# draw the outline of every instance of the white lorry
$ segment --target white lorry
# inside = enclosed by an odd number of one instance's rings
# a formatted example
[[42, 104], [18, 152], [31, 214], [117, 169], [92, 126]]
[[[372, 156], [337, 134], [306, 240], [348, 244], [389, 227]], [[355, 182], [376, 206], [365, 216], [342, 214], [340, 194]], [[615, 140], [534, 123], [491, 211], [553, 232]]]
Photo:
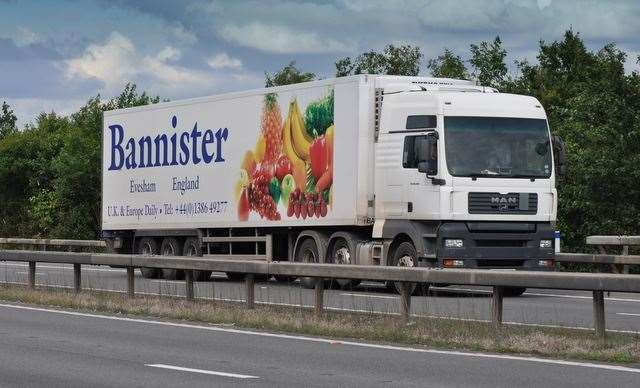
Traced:
[[[555, 185], [564, 163], [561, 141], [550, 135], [544, 109], [534, 97], [508, 94], [464, 80], [420, 77], [361, 75], [110, 111], [104, 113], [102, 224], [104, 238], [115, 251], [171, 255], [202, 255], [206, 257], [263, 257], [267, 259], [348, 264], [478, 268], [549, 269], [553, 266], [557, 196]], [[181, 277], [180, 271], [142, 269], [144, 277]], [[206, 279], [210, 274], [198, 271], [197, 278]]]

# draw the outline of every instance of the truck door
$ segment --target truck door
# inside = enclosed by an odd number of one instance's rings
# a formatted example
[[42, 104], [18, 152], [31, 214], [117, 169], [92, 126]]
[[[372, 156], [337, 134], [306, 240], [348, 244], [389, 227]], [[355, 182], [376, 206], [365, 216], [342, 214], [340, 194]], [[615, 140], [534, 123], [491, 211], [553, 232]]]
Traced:
[[425, 94], [412, 92], [385, 95], [381, 115], [380, 133], [376, 145], [376, 202], [381, 203], [385, 214], [377, 214], [376, 217], [385, 218], [405, 218], [420, 219], [437, 218], [439, 214], [439, 195], [438, 186], [433, 186], [430, 179], [423, 173], [418, 172], [415, 150], [415, 136], [425, 136], [430, 131], [434, 131], [437, 126], [436, 110], [437, 104], [434, 98]]
[[[426, 140], [427, 136], [427, 131], [412, 133], [405, 136], [403, 150], [403, 165], [405, 181], [404, 191], [404, 195], [406, 206], [406, 218], [411, 219], [438, 219], [440, 215], [440, 193], [439, 186], [433, 184], [426, 174], [418, 171], [417, 147], [420, 143], [420, 140]], [[435, 155], [436, 160], [440, 155]], [[437, 146], [436, 150], [441, 148]]]

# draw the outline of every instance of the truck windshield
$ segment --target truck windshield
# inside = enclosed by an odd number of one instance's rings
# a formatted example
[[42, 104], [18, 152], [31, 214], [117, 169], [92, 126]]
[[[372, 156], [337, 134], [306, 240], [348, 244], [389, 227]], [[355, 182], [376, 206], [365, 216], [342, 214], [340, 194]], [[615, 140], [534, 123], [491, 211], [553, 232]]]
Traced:
[[545, 119], [489, 117], [472, 117], [450, 116], [444, 118], [445, 142], [445, 151], [449, 172], [454, 176], [481, 177], [550, 178], [552, 164], [547, 124]]

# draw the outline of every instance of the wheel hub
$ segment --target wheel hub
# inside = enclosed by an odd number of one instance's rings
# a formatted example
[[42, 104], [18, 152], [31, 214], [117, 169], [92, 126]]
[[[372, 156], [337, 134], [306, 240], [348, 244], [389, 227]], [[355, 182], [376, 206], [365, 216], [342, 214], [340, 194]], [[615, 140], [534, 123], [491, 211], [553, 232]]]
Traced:
[[335, 254], [335, 260], [336, 264], [350, 264], [351, 262], [350, 257], [350, 253], [348, 249], [349, 248], [343, 247], [339, 249], [338, 249]]
[[403, 256], [398, 260], [398, 262], [397, 266], [412, 267], [416, 266], [415, 265], [414, 260], [411, 256], [405, 256], [407, 255]]

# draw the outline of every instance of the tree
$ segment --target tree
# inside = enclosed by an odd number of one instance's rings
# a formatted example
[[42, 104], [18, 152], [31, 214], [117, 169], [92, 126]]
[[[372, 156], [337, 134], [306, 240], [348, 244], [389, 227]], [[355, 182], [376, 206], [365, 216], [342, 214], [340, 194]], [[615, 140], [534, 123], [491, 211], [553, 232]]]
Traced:
[[272, 74], [265, 72], [265, 87], [272, 87], [311, 81], [315, 79], [316, 77], [314, 73], [306, 72], [301, 72], [295, 65], [295, 61], [291, 61], [290, 63], [276, 73]]
[[468, 79], [469, 75], [465, 65], [461, 57], [454, 54], [447, 48], [445, 48], [443, 54], [434, 59], [429, 60], [427, 67], [430, 71], [431, 75], [435, 77], [442, 77], [462, 79]]
[[161, 98], [138, 92], [135, 84], [127, 84], [120, 95], [107, 101], [102, 101], [99, 95], [90, 99], [79, 111], [66, 118], [53, 113], [41, 113], [34, 124], [26, 126], [25, 130], [0, 140], [0, 196], [0, 236], [35, 236], [86, 239], [96, 239], [100, 233], [102, 111], [159, 102]]
[[356, 74], [379, 74], [417, 76], [420, 69], [420, 65], [423, 55], [419, 47], [409, 45], [395, 46], [390, 44], [386, 46], [382, 54], [373, 50], [360, 54], [354, 59], [347, 57], [339, 59], [335, 64], [336, 68], [336, 77], [346, 76]]
[[640, 152], [640, 115], [640, 78], [639, 74], [624, 75], [624, 64], [627, 56], [611, 43], [596, 52], [589, 51], [578, 34], [569, 29], [564, 35], [564, 39], [550, 43], [540, 42], [537, 65], [523, 61], [519, 62], [520, 76], [506, 84], [506, 90], [517, 93], [533, 95], [541, 101], [548, 115], [552, 132], [561, 135], [565, 141], [569, 165], [569, 174], [566, 181], [558, 186], [559, 195], [558, 202], [559, 227], [564, 235], [564, 243], [569, 249], [578, 250], [589, 249], [584, 244], [584, 237], [593, 234], [638, 234], [640, 230], [638, 215], [640, 211], [640, 168]]
[[5, 137], [12, 133], [17, 132], [16, 121], [17, 123], [17, 118], [13, 111], [7, 103], [3, 101], [0, 113], [0, 139]]
[[493, 42], [489, 43], [484, 41], [478, 45], [474, 44], [470, 44], [471, 58], [469, 61], [473, 67], [473, 76], [478, 80], [481, 85], [495, 87], [499, 87], [504, 81], [507, 74], [507, 67], [504, 61], [507, 53], [502, 46], [502, 42], [498, 35]]

